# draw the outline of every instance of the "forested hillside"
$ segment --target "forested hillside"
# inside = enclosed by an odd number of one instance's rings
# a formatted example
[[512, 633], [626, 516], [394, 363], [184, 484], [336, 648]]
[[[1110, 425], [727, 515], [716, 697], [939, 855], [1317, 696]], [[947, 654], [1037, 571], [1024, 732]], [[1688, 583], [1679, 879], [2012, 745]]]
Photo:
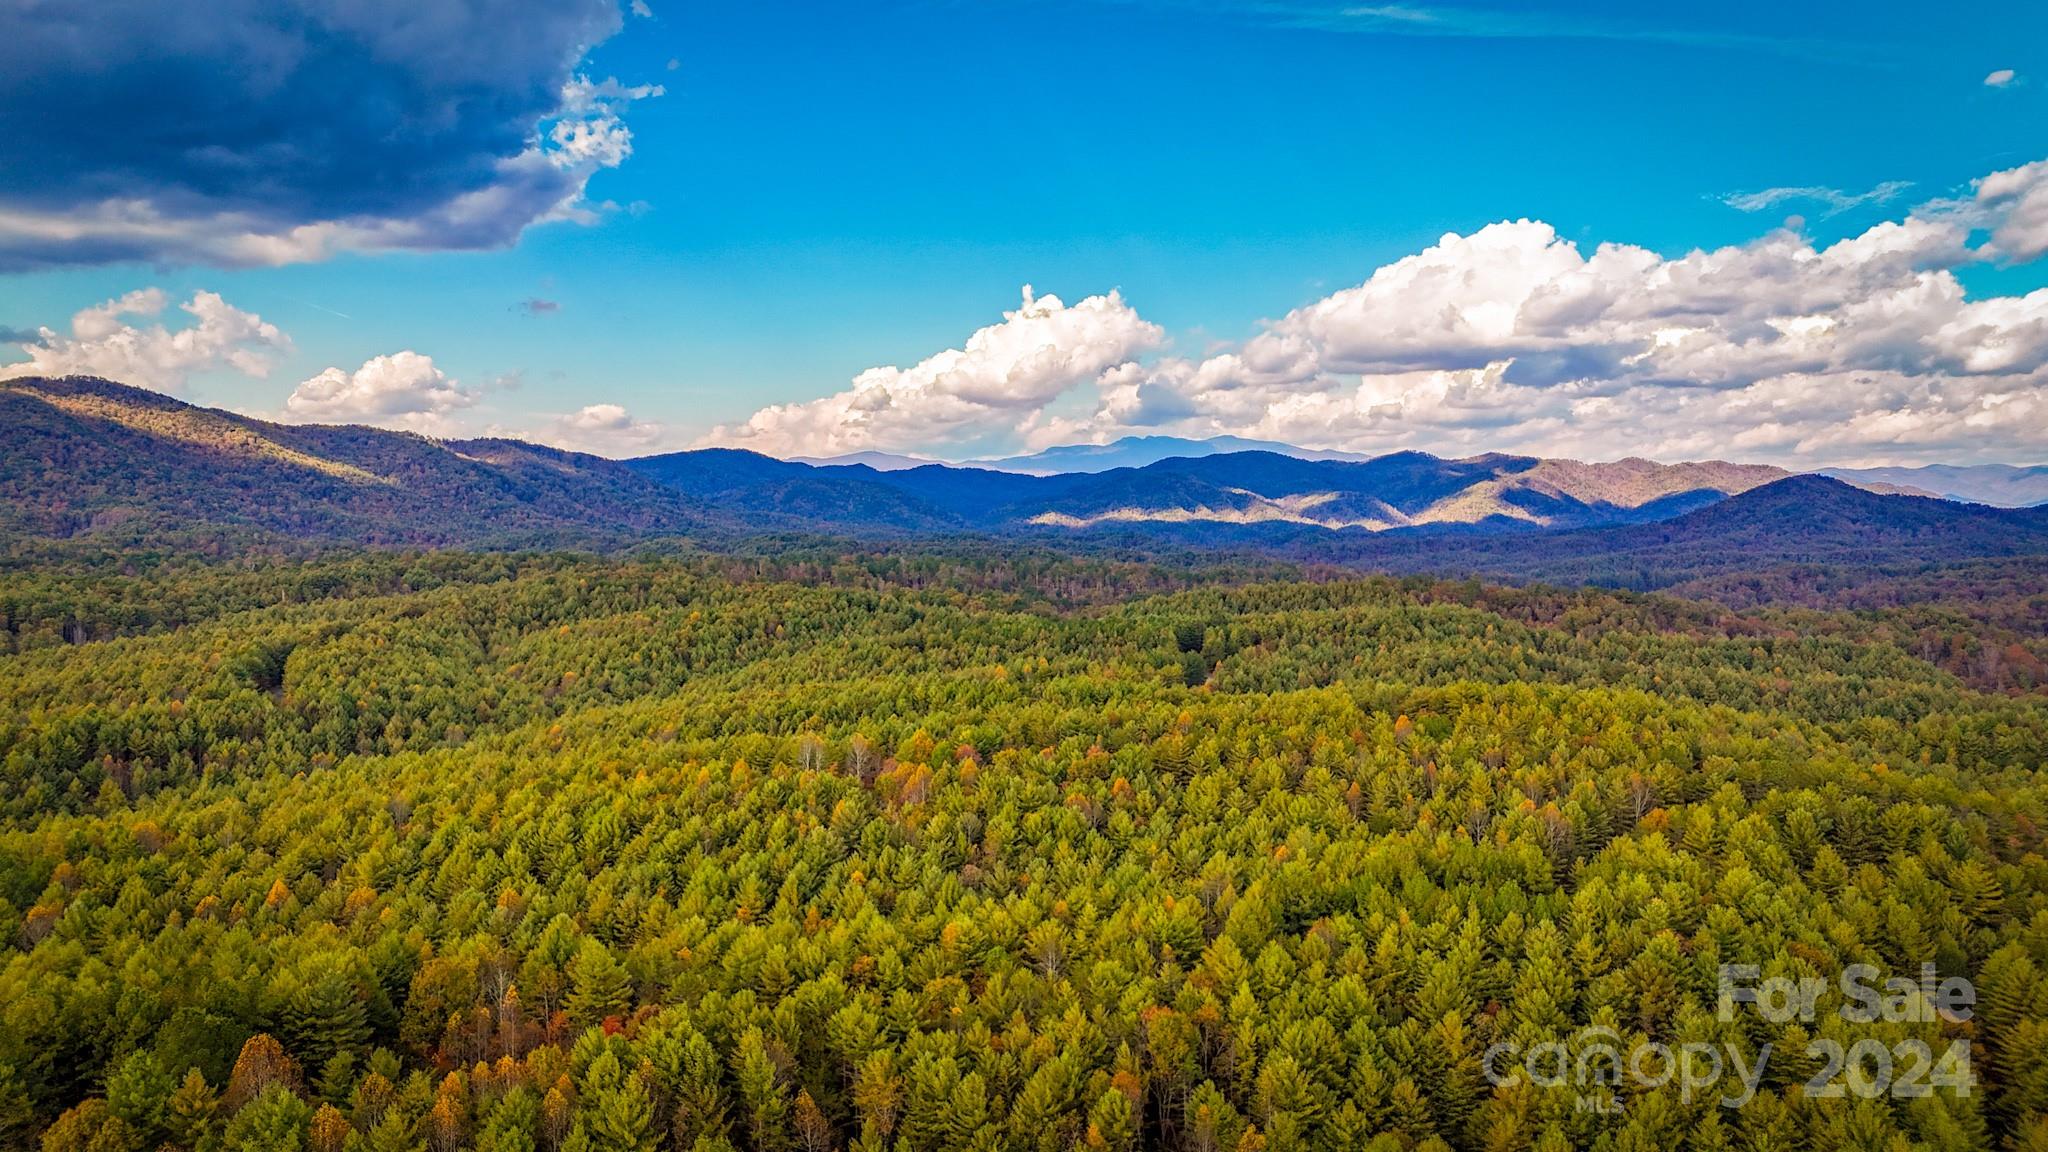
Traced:
[[507, 440], [443, 441], [367, 427], [275, 424], [190, 405], [152, 392], [91, 379], [27, 379], [0, 381], [0, 423], [8, 432], [0, 451], [0, 549], [25, 541], [84, 540], [115, 546], [228, 535], [243, 541], [400, 546], [615, 546], [654, 537], [730, 535], [738, 526], [674, 491], [606, 459]]
[[[95, 1150], [867, 1150], [1948, 1149], [2048, 1147], [2047, 707], [2035, 692], [1981, 693], [1911, 647], [1911, 632], [1881, 614], [1736, 609], [1658, 597], [1285, 572], [929, 553], [613, 560], [552, 556], [370, 553], [288, 564], [91, 559], [13, 569], [0, 587], [0, 1144]], [[1783, 1022], [1717, 1011], [1720, 965], [1832, 979], [1848, 963], [1969, 977], [1980, 999], [1969, 1022]], [[1487, 1052], [1588, 1035], [1619, 1045], [1711, 1043], [1765, 1064], [1753, 1098], [1601, 1080], [1588, 1092], [1488, 1081]], [[1971, 1041], [1970, 1089], [1810, 1098], [1810, 1040]]]

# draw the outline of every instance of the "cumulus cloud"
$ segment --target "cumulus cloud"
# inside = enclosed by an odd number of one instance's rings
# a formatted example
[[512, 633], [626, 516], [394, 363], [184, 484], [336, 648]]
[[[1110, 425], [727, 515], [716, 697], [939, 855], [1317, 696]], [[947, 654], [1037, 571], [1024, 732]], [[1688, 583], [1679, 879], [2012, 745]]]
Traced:
[[583, 79], [577, 62], [623, 24], [618, 0], [572, 0], [539, 6], [518, 0], [207, 0], [172, 6], [149, 0], [106, 0], [95, 4], [0, 4], [0, 103], [9, 109], [9, 131], [0, 137], [0, 271], [133, 260], [263, 266], [323, 258], [342, 250], [479, 248], [505, 245], [538, 221], [594, 218], [582, 195], [591, 174], [624, 161], [631, 148], [620, 110], [661, 90]]
[[1961, 212], [1974, 223], [1991, 230], [1991, 241], [1986, 254], [2008, 262], [2028, 262], [2048, 253], [2048, 159], [1993, 174], [1977, 182], [1973, 204]]
[[1982, 81], [1985, 86], [1999, 88], [2010, 86], [2016, 81], [2017, 77], [2015, 70], [2008, 68], [1991, 71]]
[[1047, 406], [1080, 385], [1107, 378], [1162, 342], [1162, 329], [1140, 317], [1115, 290], [1068, 306], [1055, 295], [1036, 296], [1027, 284], [1019, 308], [1005, 313], [1003, 321], [974, 332], [961, 348], [945, 350], [905, 369], [892, 366], [872, 368], [856, 377], [849, 388], [817, 400], [764, 407], [742, 424], [717, 427], [699, 443], [745, 447], [772, 454], [826, 456], [866, 450], [896, 451], [936, 443], [988, 440], [996, 444], [1043, 419]]
[[600, 403], [586, 406], [575, 412], [558, 416], [530, 435], [535, 440], [558, 447], [613, 457], [643, 454], [654, 449], [663, 439], [666, 430], [661, 423], [634, 418], [623, 406], [612, 403]]
[[287, 417], [307, 422], [365, 424], [445, 437], [458, 433], [455, 414], [476, 404], [478, 395], [450, 378], [427, 356], [408, 350], [371, 358], [353, 371], [332, 366], [299, 384], [286, 401]]
[[[992, 428], [1030, 448], [1138, 434], [1235, 435], [1368, 453], [1413, 448], [1456, 454], [1495, 450], [1587, 457], [1729, 458], [1815, 465], [1971, 459], [2034, 460], [2048, 454], [2048, 291], [1971, 299], [1956, 273], [1972, 263], [2029, 261], [2048, 252], [2048, 161], [1987, 175], [1965, 197], [1937, 200], [1828, 245], [1787, 227], [1742, 244], [1669, 256], [1619, 242], [1583, 250], [1541, 221], [1515, 220], [1452, 235], [1265, 325], [1249, 341], [1201, 356], [1153, 355], [1158, 333], [1117, 297], [1097, 297], [1098, 323], [1032, 330], [1029, 362], [1067, 365], [1017, 384], [981, 338], [909, 370], [873, 369], [842, 393], [809, 403], [772, 406], [706, 440], [823, 455], [868, 448], [967, 456]], [[1030, 324], [1031, 303], [989, 333]]]
[[162, 323], [131, 323], [163, 315], [171, 299], [158, 287], [139, 289], [77, 312], [72, 318], [68, 337], [46, 327], [17, 344], [28, 360], [0, 366], [0, 377], [89, 375], [163, 391], [179, 391], [193, 374], [226, 369], [258, 377], [266, 376], [291, 346], [288, 337], [256, 314], [235, 308], [214, 292], [199, 291], [179, 307], [190, 320], [175, 328]]
[[[1987, 257], [2031, 259], [2048, 247], [2048, 164], [1992, 174], [1966, 204], [1940, 201], [1827, 246], [1782, 229], [1750, 243], [1667, 258], [1638, 247], [1608, 243], [1587, 254], [1539, 221], [1494, 224], [1381, 268], [1366, 282], [1289, 313], [1236, 351], [1198, 361], [1169, 360], [1103, 394], [1092, 417], [1046, 433], [1100, 437], [1147, 427], [1148, 412], [1166, 413], [1163, 430], [1223, 432], [1353, 449], [1517, 450], [1599, 456], [1639, 453], [1666, 458], [1713, 456], [1807, 461], [2034, 455], [2048, 446], [2048, 291], [1970, 301], [1953, 270]], [[1988, 227], [1991, 242], [1971, 248], [1975, 227]]]
[[1813, 202], [1824, 206], [1824, 216], [1832, 216], [1869, 204], [1880, 204], [1892, 201], [1912, 186], [1911, 181], [1886, 181], [1862, 193], [1851, 193], [1823, 186], [1794, 186], [1770, 188], [1755, 192], [1733, 193], [1720, 197], [1721, 201], [1731, 207], [1744, 212], [1756, 212], [1795, 202]]

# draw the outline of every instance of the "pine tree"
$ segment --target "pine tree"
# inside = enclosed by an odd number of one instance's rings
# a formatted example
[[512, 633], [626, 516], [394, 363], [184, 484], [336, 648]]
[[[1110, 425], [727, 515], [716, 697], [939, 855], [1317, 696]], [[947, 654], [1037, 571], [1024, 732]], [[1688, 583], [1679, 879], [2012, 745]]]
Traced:
[[1950, 878], [1958, 906], [1973, 925], [1983, 927], [1991, 924], [2002, 908], [2004, 899], [2003, 885], [1997, 874], [1980, 860], [1970, 859], [1956, 869]]
[[944, 1146], [949, 1149], [966, 1150], [974, 1146], [986, 1127], [990, 1127], [990, 1110], [986, 1082], [978, 1073], [969, 1073], [961, 1078], [952, 1091], [945, 1114]]
[[692, 1146], [702, 1137], [727, 1138], [729, 1118], [722, 1082], [723, 1074], [717, 1053], [706, 1037], [693, 1031], [683, 1045], [680, 1082], [676, 1088], [672, 1129], [677, 1147]]
[[2048, 1152], [2048, 1116], [2035, 1116], [2027, 1119], [2020, 1127], [2010, 1145], [2012, 1152]]
[[608, 1048], [587, 1068], [581, 1099], [582, 1120], [594, 1152], [651, 1152], [657, 1142], [653, 1108], [640, 1073], [626, 1071], [614, 1051]]
[[476, 1152], [536, 1152], [537, 1147], [534, 1134], [540, 1120], [540, 1105], [538, 1097], [526, 1086], [518, 1086], [510, 1091], [488, 1110], [479, 1126], [475, 1144]]
[[1010, 1134], [1014, 1146], [1025, 1149], [1061, 1149], [1067, 1145], [1064, 1120], [1073, 1104], [1077, 1089], [1071, 1067], [1063, 1058], [1055, 1056], [1039, 1066], [1013, 1098], [1010, 1113]]
[[335, 1055], [356, 1050], [367, 1041], [370, 1031], [363, 994], [354, 971], [335, 953], [318, 953], [298, 968], [282, 1014], [286, 1037], [303, 1067], [322, 1070]]
[[1324, 1092], [1302, 1069], [1292, 1056], [1284, 1052], [1276, 1052], [1265, 1061], [1256, 1080], [1256, 1095], [1259, 1117], [1264, 1123], [1269, 1141], [1275, 1138], [1276, 1118], [1288, 1116], [1290, 1123], [1309, 1131], [1319, 1124], [1324, 1110]]
[[222, 1141], [225, 1152], [296, 1152], [305, 1148], [313, 1109], [281, 1082], [272, 1082], [237, 1112], [227, 1125]]
[[1136, 1125], [1130, 1100], [1124, 1093], [1112, 1087], [1101, 1094], [1089, 1110], [1085, 1143], [1088, 1148], [1118, 1152], [1135, 1147]]
[[1733, 1152], [1734, 1144], [1727, 1125], [1722, 1121], [1719, 1107], [1708, 1109], [1685, 1138], [1686, 1152]]
[[631, 976], [603, 943], [593, 938], [586, 938], [570, 965], [569, 973], [571, 989], [566, 1002], [571, 1018], [580, 1028], [594, 1027], [610, 1017], [623, 1015], [632, 1005], [633, 983]]
[[1364, 1115], [1351, 1100], [1341, 1102], [1325, 1124], [1322, 1134], [1322, 1145], [1333, 1148], [1364, 1148], [1374, 1133]]
[[750, 1146], [758, 1152], [774, 1152], [786, 1146], [788, 1105], [776, 1066], [768, 1052], [760, 1028], [749, 1028], [740, 1038], [734, 1054], [734, 1071], [748, 1123]]
[[364, 1141], [370, 1152], [425, 1152], [425, 1142], [420, 1139], [415, 1126], [401, 1110], [395, 1108], [386, 1112], [382, 1119], [366, 1133]]
[[340, 1051], [331, 1056], [322, 1066], [314, 1091], [319, 1098], [333, 1104], [340, 1105], [348, 1101], [355, 1087], [358, 1060], [352, 1051]]
[[1190, 1093], [1185, 1110], [1185, 1121], [1189, 1152], [1229, 1152], [1234, 1148], [1243, 1127], [1243, 1119], [1213, 1082], [1204, 1081]]
[[0, 1063], [0, 1147], [26, 1147], [36, 1122], [34, 1106], [12, 1065]]
[[217, 1126], [221, 1105], [220, 1099], [196, 1067], [187, 1072], [167, 1103], [166, 1125], [171, 1141], [181, 1148], [196, 1149], [209, 1142]]
[[147, 1050], [138, 1050], [129, 1055], [107, 1079], [106, 1098], [111, 1111], [130, 1126], [145, 1144], [153, 1147], [169, 1134], [169, 1102], [178, 1085], [161, 1067], [153, 1053]]

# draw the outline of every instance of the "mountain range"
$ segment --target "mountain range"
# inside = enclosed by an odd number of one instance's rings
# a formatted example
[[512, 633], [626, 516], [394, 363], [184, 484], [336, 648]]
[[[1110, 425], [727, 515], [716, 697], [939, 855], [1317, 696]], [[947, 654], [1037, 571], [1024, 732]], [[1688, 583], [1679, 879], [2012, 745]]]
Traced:
[[[1141, 467], [1174, 457], [1198, 457], [1245, 451], [1266, 451], [1308, 459], [1365, 460], [1371, 457], [1354, 453], [1304, 449], [1280, 442], [1225, 436], [1198, 439], [1161, 435], [1124, 437], [1103, 445], [1083, 444], [1057, 446], [1027, 455], [967, 460], [953, 466], [1040, 475], [1074, 472], [1101, 472], [1118, 468]], [[823, 466], [865, 464], [879, 471], [896, 471], [946, 462], [930, 458], [875, 451], [863, 451], [827, 457], [799, 456], [788, 458], [795, 462]]]
[[1888, 486], [1904, 492], [2004, 507], [2028, 507], [2048, 502], [2048, 464], [2023, 467], [1999, 464], [1969, 466], [1931, 465], [1916, 467], [1839, 468], [1822, 470], [1824, 474], [1879, 491]]
[[[1869, 470], [1840, 479], [1716, 461], [1664, 464], [1636, 458], [1597, 463], [1491, 453], [1457, 460], [1408, 451], [1366, 459], [1319, 459], [1226, 441], [1191, 442], [1208, 450], [1104, 469], [1047, 472], [943, 465], [808, 464], [735, 449], [704, 449], [619, 461], [504, 439], [444, 440], [359, 426], [284, 425], [188, 404], [156, 393], [93, 379], [0, 381], [0, 544], [73, 539], [110, 544], [184, 533], [234, 531], [300, 542], [412, 547], [573, 547], [607, 549], [667, 538], [716, 548], [765, 533], [880, 542], [945, 536], [1074, 549], [1196, 549], [1379, 568], [1651, 587], [1769, 564], [1935, 562], [2048, 554], [2048, 509], [1997, 509], [1900, 493], [1997, 487], [2009, 500], [2025, 497], [2043, 469]], [[1152, 438], [1032, 460], [1138, 458], [1191, 443]]]
[[[1304, 460], [1364, 462], [1374, 458], [1368, 455], [1330, 450], [1305, 449], [1281, 442], [1222, 436], [1200, 439], [1156, 435], [1124, 437], [1101, 445], [1080, 444], [1055, 447], [1027, 455], [971, 460], [948, 466], [1041, 475], [1081, 472], [1098, 473], [1123, 468], [1140, 468], [1172, 458], [1196, 458], [1243, 452], [1268, 452]], [[1989, 464], [1968, 466], [1938, 465], [1911, 467], [1827, 468], [1818, 472], [1878, 492], [1928, 496], [2007, 507], [2024, 507], [2048, 502], [2048, 465], [2022, 466]], [[792, 457], [793, 462], [822, 466], [866, 465], [878, 471], [902, 471], [946, 462], [873, 450], [828, 457]]]
[[1326, 529], [1522, 530], [1639, 522], [1666, 518], [1789, 475], [1783, 469], [1716, 462], [1665, 465], [1638, 459], [1596, 464], [1495, 454], [1453, 460], [1408, 451], [1360, 461], [1312, 460], [1261, 450], [1164, 459], [1141, 467], [1044, 475], [939, 465], [883, 470], [864, 464], [813, 466], [734, 449], [703, 449], [623, 461], [623, 466], [735, 516], [769, 515], [817, 521], [822, 527], [868, 527], [915, 531], [1079, 530], [1131, 524], [1300, 525]]
[[1464, 575], [1565, 585], [1589, 584], [1649, 590], [1743, 574], [1804, 570], [1936, 568], [1973, 560], [2042, 557], [2039, 571], [2048, 575], [2048, 507], [2009, 509], [1922, 496], [1876, 493], [1824, 475], [1799, 473], [1667, 519], [1562, 531], [1463, 535], [1320, 533], [1295, 532], [1261, 541], [1261, 552], [1386, 571]]

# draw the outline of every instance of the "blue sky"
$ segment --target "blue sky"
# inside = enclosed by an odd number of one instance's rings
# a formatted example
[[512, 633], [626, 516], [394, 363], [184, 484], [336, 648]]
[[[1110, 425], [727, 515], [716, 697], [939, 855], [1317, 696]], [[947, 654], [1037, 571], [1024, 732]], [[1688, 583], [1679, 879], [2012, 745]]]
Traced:
[[[1624, 3], [1504, 7], [1074, 0], [1021, 7], [960, 2], [703, 5], [651, 1], [651, 16], [624, 15], [572, 71], [665, 91], [617, 105], [632, 154], [587, 176], [588, 222], [537, 223], [482, 251], [337, 250], [269, 268], [187, 253], [104, 262], [40, 255], [0, 277], [0, 326], [65, 330], [72, 313], [143, 287], [160, 287], [172, 306], [136, 325], [188, 323], [175, 305], [206, 289], [289, 337], [260, 379], [223, 364], [197, 363], [177, 384], [186, 399], [276, 414], [301, 380], [409, 349], [474, 398], [451, 418], [523, 433], [592, 404], [619, 405], [643, 430], [601, 450], [681, 446], [768, 405], [827, 397], [871, 365], [911, 366], [1000, 321], [1026, 283], [1070, 303], [1114, 290], [1158, 332], [1127, 351], [1145, 365], [1243, 347], [1288, 313], [1365, 280], [1377, 268], [1500, 220], [1539, 219], [1585, 253], [1610, 240], [1676, 258], [1693, 249], [1750, 244], [1793, 214], [1816, 249], [2048, 155], [2048, 12], [2036, 5], [1912, 5], [1728, 4], [1658, 15]], [[1274, 431], [1218, 416], [1142, 425], [1086, 419], [1106, 386], [1092, 377], [1029, 413], [847, 440], [837, 446], [961, 454], [1041, 443], [1058, 426], [1085, 438], [1121, 431]], [[2025, 295], [2045, 282], [2034, 261], [1984, 257], [1950, 264], [1973, 298]], [[1723, 198], [1773, 188], [1835, 189], [1848, 196], [1903, 184], [1890, 198], [1833, 211], [1825, 199], [1795, 197], [1746, 213]], [[1952, 437], [1935, 446], [1859, 442], [1858, 459], [1954, 458], [1967, 447]], [[1361, 437], [1357, 445], [1478, 446], [1461, 431]], [[2039, 442], [2015, 431], [1979, 455], [2024, 458]]]

